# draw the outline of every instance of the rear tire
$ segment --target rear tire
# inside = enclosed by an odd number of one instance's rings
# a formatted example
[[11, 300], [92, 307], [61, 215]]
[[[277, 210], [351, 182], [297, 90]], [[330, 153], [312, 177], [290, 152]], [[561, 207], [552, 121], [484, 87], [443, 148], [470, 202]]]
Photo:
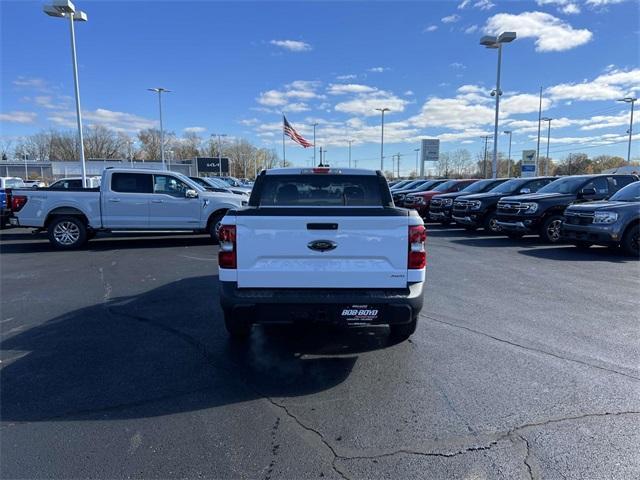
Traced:
[[210, 219], [209, 224], [209, 234], [214, 242], [218, 243], [218, 231], [221, 221], [226, 214], [226, 212], [221, 212], [216, 214]]
[[243, 340], [247, 339], [250, 335], [252, 329], [252, 325], [239, 317], [230, 313], [224, 313], [224, 320], [226, 329], [231, 339], [236, 340]]
[[627, 230], [622, 240], [621, 245], [625, 253], [628, 255], [636, 257], [640, 257], [640, 225], [635, 225]]
[[554, 244], [560, 243], [562, 239], [561, 234], [561, 228], [564, 218], [563, 216], [559, 215], [552, 215], [543, 222], [540, 232], [541, 239], [547, 243]]
[[48, 234], [50, 243], [57, 249], [64, 250], [71, 250], [81, 248], [87, 241], [87, 229], [85, 224], [80, 218], [73, 216], [61, 216], [53, 219], [48, 226]]
[[406, 324], [390, 325], [390, 329], [389, 338], [392, 343], [398, 343], [406, 340], [416, 331], [417, 325], [417, 317], [414, 317], [410, 323]]

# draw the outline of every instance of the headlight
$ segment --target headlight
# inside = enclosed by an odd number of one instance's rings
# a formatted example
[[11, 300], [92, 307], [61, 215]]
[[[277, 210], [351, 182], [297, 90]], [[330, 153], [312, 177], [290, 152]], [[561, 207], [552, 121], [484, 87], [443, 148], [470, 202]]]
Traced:
[[478, 200], [473, 200], [475, 201], [470, 201], [468, 205], [471, 210], [478, 210], [481, 208], [482, 204], [482, 202]]
[[539, 204], [534, 202], [527, 202], [521, 204], [521, 208], [523, 209], [525, 214], [532, 214], [536, 212], [538, 210]]
[[424, 197], [417, 196], [413, 198], [416, 204], [424, 204], [425, 202], [425, 201]]
[[598, 224], [611, 224], [618, 220], [618, 214], [614, 212], [602, 211], [596, 211], [594, 217], [593, 223]]
[[453, 199], [447, 198], [449, 199], [444, 199], [441, 201], [443, 206], [451, 206], [453, 203]]
[[404, 194], [398, 194], [397, 197], [398, 200], [402, 200], [404, 199], [406, 195]]

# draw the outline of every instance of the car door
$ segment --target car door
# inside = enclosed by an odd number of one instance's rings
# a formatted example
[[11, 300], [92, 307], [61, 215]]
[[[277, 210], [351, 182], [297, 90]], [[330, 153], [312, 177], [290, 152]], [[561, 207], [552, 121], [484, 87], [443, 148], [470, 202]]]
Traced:
[[146, 173], [114, 172], [111, 177], [111, 183], [109, 188], [103, 188], [102, 203], [103, 227], [113, 229], [147, 229], [149, 224], [149, 204], [152, 194], [152, 175]]
[[149, 220], [150, 228], [157, 229], [199, 229], [202, 202], [200, 198], [189, 198], [185, 196], [187, 190], [193, 190], [193, 187], [187, 184], [178, 177], [168, 174], [153, 175], [153, 192], [150, 204], [150, 213]]

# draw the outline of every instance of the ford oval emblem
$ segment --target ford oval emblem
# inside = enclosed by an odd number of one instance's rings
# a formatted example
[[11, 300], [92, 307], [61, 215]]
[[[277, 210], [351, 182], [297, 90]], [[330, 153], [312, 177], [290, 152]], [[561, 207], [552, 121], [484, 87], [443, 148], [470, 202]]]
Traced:
[[335, 242], [328, 240], [315, 240], [308, 243], [307, 247], [312, 250], [322, 252], [334, 250], [338, 246]]

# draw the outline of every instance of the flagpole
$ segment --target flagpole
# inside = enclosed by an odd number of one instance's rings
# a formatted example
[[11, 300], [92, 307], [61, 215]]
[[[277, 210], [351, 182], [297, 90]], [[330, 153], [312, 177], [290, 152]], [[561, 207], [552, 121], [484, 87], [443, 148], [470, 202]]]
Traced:
[[282, 167], [285, 167], [286, 163], [286, 158], [285, 139], [285, 127], [284, 129], [285, 123], [285, 117], [283, 112], [283, 117], [282, 136], [282, 140], [283, 156]]

